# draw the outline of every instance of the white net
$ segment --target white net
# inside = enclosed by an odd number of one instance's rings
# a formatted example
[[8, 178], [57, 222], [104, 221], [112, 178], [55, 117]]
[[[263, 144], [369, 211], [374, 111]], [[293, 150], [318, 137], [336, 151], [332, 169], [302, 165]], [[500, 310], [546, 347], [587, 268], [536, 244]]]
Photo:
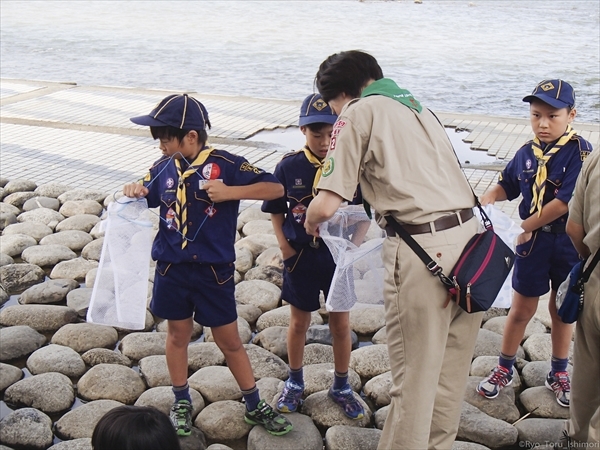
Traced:
[[320, 235], [330, 251], [337, 266], [334, 275], [326, 302], [326, 310], [336, 312], [369, 307], [383, 304], [383, 283], [384, 271], [381, 253], [382, 246], [384, 239], [384, 232], [377, 225], [374, 220], [368, 218], [362, 205], [351, 205], [339, 209], [331, 219], [320, 226]]
[[103, 224], [106, 231], [104, 239], [102, 253], [87, 315], [88, 322], [135, 330], [143, 329], [145, 322], [151, 247], [153, 236], [153, 229], [150, 212], [145, 199], [138, 200], [122, 198], [107, 206], [108, 217]]

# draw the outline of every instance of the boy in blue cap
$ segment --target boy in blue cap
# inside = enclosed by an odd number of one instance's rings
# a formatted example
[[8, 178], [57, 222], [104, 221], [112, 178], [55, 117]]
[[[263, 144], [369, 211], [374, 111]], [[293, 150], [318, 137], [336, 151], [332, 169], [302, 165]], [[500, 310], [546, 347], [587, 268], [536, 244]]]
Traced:
[[[333, 125], [338, 118], [319, 94], [312, 94], [305, 98], [301, 107], [299, 121], [300, 130], [306, 136], [306, 144], [302, 150], [285, 155], [276, 168], [274, 174], [284, 186], [285, 195], [275, 200], [263, 202], [262, 210], [271, 214], [271, 218], [284, 261], [282, 296], [291, 306], [291, 318], [287, 336], [289, 375], [277, 404], [279, 412], [295, 412], [302, 401], [304, 386], [302, 366], [306, 333], [311, 321], [311, 312], [320, 309], [320, 290], [327, 296], [335, 269], [335, 263], [327, 247], [322, 241], [307, 234], [304, 228], [306, 210], [315, 194], [315, 188], [324, 170], [324, 160], [332, 140]], [[358, 420], [364, 416], [364, 411], [348, 382], [348, 371], [351, 348], [351, 341], [348, 312], [329, 312], [329, 326], [332, 335], [335, 367], [334, 382], [328, 394], [333, 401], [340, 406], [349, 418]], [[359, 192], [352, 203], [361, 204]]]
[[518, 208], [524, 232], [517, 238], [516, 255], [512, 284], [515, 293], [504, 330], [502, 347], [498, 366], [492, 370], [491, 374], [478, 384], [477, 391], [486, 398], [495, 398], [502, 388], [512, 383], [517, 349], [523, 338], [526, 326], [536, 312], [539, 298], [551, 288], [549, 307], [552, 323], [552, 348], [551, 371], [547, 374], [545, 385], [555, 393], [557, 402], [564, 407], [570, 407], [570, 382], [567, 370], [568, 356], [572, 335], [572, 324], [563, 323], [557, 315], [555, 301], [557, 288], [578, 260], [578, 254], [565, 231], [568, 212], [568, 203], [572, 196], [577, 178], [585, 158], [592, 150], [591, 144], [577, 134], [570, 125], [576, 115], [574, 90], [571, 85], [561, 80], [543, 80], [523, 101], [530, 103], [530, 119], [535, 138], [524, 145], [501, 173], [497, 185], [483, 195], [480, 201], [483, 205], [524, 196]]
[[163, 157], [155, 162], [141, 184], [133, 183], [125, 186], [123, 192], [128, 197], [146, 197], [149, 207], [160, 207], [160, 225], [152, 249], [152, 258], [157, 261], [151, 309], [154, 314], [168, 320], [166, 358], [175, 396], [170, 416], [178, 435], [190, 435], [192, 425], [192, 406], [189, 392], [187, 348], [192, 334], [193, 320], [211, 328], [216, 343], [225, 356], [228, 366], [240, 387], [246, 404], [245, 422], [252, 424], [261, 424], [272, 435], [284, 435], [292, 429], [292, 424], [260, 398], [249, 359], [238, 334], [236, 306], [234, 295], [234, 244], [239, 203], [241, 199], [270, 200], [282, 196], [283, 188], [274, 176], [248, 163], [245, 158], [215, 149], [208, 145], [206, 127], [210, 128], [208, 113], [201, 103], [187, 94], [166, 96], [148, 115], [131, 118], [132, 122], [149, 127], [153, 138], [159, 140]]

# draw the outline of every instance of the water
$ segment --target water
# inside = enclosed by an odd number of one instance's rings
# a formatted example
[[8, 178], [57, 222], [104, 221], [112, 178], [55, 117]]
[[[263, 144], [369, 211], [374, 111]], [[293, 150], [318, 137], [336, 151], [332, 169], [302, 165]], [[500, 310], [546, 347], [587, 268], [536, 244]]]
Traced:
[[595, 0], [521, 0], [515, 1], [475, 0], [424, 0], [422, 5], [412, 1], [245, 1], [8, 1], [2, 2], [1, 29], [1, 77], [71, 81], [86, 85], [111, 85], [197, 91], [201, 93], [225, 94], [300, 100], [313, 90], [313, 79], [320, 62], [331, 53], [357, 48], [370, 52], [378, 59], [386, 75], [394, 79], [434, 110], [478, 114], [527, 117], [528, 107], [520, 101], [543, 78], [562, 78], [572, 83], [577, 91], [579, 121], [600, 122], [599, 2]]

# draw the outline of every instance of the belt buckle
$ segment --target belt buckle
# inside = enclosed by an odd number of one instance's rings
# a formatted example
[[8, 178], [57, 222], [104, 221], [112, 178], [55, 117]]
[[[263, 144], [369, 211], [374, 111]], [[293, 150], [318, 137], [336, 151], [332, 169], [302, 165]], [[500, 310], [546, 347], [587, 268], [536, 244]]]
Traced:
[[545, 225], [541, 227], [541, 230], [544, 232], [550, 233], [552, 231], [552, 227], [549, 225]]

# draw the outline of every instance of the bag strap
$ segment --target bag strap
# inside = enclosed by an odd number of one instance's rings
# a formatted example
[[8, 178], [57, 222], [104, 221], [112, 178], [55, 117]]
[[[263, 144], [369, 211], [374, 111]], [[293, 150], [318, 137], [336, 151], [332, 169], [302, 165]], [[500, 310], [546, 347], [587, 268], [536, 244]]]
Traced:
[[586, 283], [591, 275], [592, 272], [599, 261], [600, 259], [600, 249], [598, 249], [594, 255], [593, 259], [592, 260], [588, 266], [584, 271], [582, 274], [581, 279], [583, 283]]

